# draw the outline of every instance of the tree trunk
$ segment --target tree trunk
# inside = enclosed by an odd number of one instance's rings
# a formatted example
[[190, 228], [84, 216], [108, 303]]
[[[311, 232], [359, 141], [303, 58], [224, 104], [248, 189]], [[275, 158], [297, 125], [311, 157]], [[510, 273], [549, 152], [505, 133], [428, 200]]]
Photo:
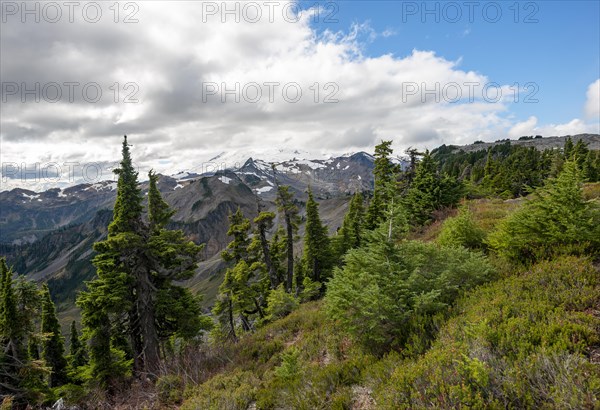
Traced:
[[279, 284], [279, 279], [271, 260], [270, 253], [269, 244], [266, 237], [266, 229], [263, 223], [259, 227], [259, 235], [262, 248], [263, 252], [263, 256], [265, 264], [269, 273], [270, 280], [271, 284], [271, 289], [275, 289]]
[[287, 271], [286, 292], [291, 293], [293, 281], [293, 262], [294, 264], [293, 255], [293, 228], [291, 219], [290, 215], [286, 213], [285, 217], [287, 232], [287, 263], [288, 267]]
[[258, 313], [259, 313], [259, 316], [261, 319], [264, 318], [264, 314], [257, 299], [255, 298], [253, 298], [254, 302], [256, 308]]
[[235, 331], [235, 326], [233, 316], [233, 305], [232, 300], [230, 295], [228, 303], [229, 307], [228, 311], [229, 315], [229, 321], [231, 334], [234, 341], [237, 341], [237, 337]]
[[[133, 370], [134, 374], [141, 374], [144, 370], [143, 347], [139, 317], [137, 303], [131, 309], [128, 315], [130, 330], [129, 334], [133, 353]], [[136, 295], [132, 293], [132, 298], [136, 298]]]
[[137, 284], [136, 282], [137, 297], [136, 301], [142, 339], [142, 349], [144, 361], [144, 371], [153, 376], [157, 376], [160, 365], [160, 361], [159, 340], [155, 320], [154, 297], [153, 285], [151, 284], [149, 276], [145, 269], [137, 269], [136, 274]]

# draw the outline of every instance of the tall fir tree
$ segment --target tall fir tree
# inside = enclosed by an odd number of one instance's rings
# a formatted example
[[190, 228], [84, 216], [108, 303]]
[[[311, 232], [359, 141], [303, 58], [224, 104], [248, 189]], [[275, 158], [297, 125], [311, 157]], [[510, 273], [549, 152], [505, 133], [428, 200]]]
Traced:
[[339, 230], [337, 236], [334, 237], [335, 247], [336, 259], [340, 259], [348, 250], [361, 246], [363, 234], [362, 233], [364, 221], [364, 203], [362, 193], [357, 192], [353, 195], [349, 205], [348, 210], [344, 218], [342, 225]]
[[294, 196], [289, 186], [278, 186], [278, 190], [276, 202], [279, 211], [283, 216], [285, 221], [287, 257], [287, 270], [285, 284], [285, 288], [288, 293], [292, 291], [294, 272], [294, 251], [293, 247], [295, 235], [298, 229], [299, 221], [299, 210], [294, 200]]
[[262, 250], [263, 260], [267, 271], [269, 275], [270, 285], [270, 289], [276, 289], [279, 285], [280, 281], [275, 264], [272, 259], [272, 254], [270, 244], [267, 238], [267, 233], [273, 226], [273, 221], [276, 215], [272, 212], [261, 211], [254, 220], [256, 227], [256, 235], [258, 236]]
[[67, 370], [67, 361], [65, 357], [64, 341], [62, 336], [59, 322], [56, 313], [55, 306], [53, 302], [47, 285], [45, 284], [42, 289], [43, 304], [42, 305], [41, 330], [43, 335], [42, 352], [42, 357], [46, 364], [51, 370], [49, 381], [49, 387], [56, 387], [68, 383]]
[[437, 170], [437, 164], [431, 155], [427, 150], [417, 168], [415, 177], [406, 195], [403, 199], [403, 203], [409, 215], [410, 220], [417, 225], [423, 224], [430, 220], [434, 211], [446, 207], [451, 207], [457, 205], [462, 195], [463, 187], [461, 183], [454, 178], [449, 176], [441, 176]]
[[318, 210], [318, 205], [314, 198], [312, 191], [309, 186], [308, 195], [308, 200], [306, 206], [306, 220], [304, 242], [304, 258], [310, 279], [314, 282], [322, 282], [330, 267], [332, 258], [330, 244], [327, 227], [322, 224]]
[[25, 408], [27, 404], [39, 400], [45, 393], [47, 386], [43, 381], [47, 373], [46, 369], [36, 357], [30, 357], [28, 353], [29, 342], [35, 343], [39, 336], [35, 328], [36, 320], [40, 314], [40, 292], [34, 283], [26, 280], [21, 276], [13, 280], [13, 274], [6, 264], [6, 260], [3, 256], [0, 260], [0, 392], [14, 398], [13, 405]]
[[[248, 248], [250, 241], [248, 234], [251, 228], [250, 221], [243, 214], [239, 206], [235, 213], [229, 214], [229, 228], [226, 234], [234, 238], [220, 255], [225, 262], [230, 262], [234, 265], [226, 270], [223, 282], [219, 288], [219, 294], [212, 313], [217, 317], [220, 324], [221, 329], [225, 336], [237, 341], [235, 313], [238, 311], [236, 304], [237, 298], [236, 292], [239, 292], [239, 276], [243, 277], [247, 276], [247, 266], [245, 259], [248, 254]], [[243, 266], [239, 263], [243, 261]]]
[[[160, 340], [177, 332], [177, 327], [186, 323], [199, 311], [191, 294], [177, 286], [172, 282], [189, 278], [194, 272], [201, 248], [185, 238], [181, 231], [172, 231], [165, 228], [172, 213], [160, 195], [156, 184], [157, 176], [150, 171], [150, 182], [148, 208], [148, 223], [144, 222], [142, 199], [126, 136], [123, 141], [121, 166], [118, 170], [117, 196], [107, 239], [94, 245], [97, 254], [93, 262], [97, 269], [97, 278], [88, 284], [88, 290], [79, 294], [78, 303], [82, 310], [82, 321], [90, 341], [90, 359], [91, 375], [105, 386], [113, 379], [124, 376], [131, 370], [137, 375], [144, 374], [155, 378], [160, 364]], [[161, 328], [159, 319], [174, 315], [173, 326]], [[174, 294], [182, 296], [171, 303], [167, 302]], [[183, 304], [193, 309], [182, 309]], [[199, 327], [202, 321], [195, 320]], [[129, 358], [133, 364], [130, 369]]]
[[87, 364], [87, 357], [86, 353], [85, 344], [81, 342], [80, 336], [77, 330], [76, 322], [72, 321], [70, 328], [70, 339], [69, 337], [70, 346], [69, 363], [72, 369], [76, 372], [76, 369]]
[[565, 142], [563, 149], [563, 153], [565, 161], [566, 160], [568, 160], [572, 159], [575, 147], [571, 137], [568, 137]]
[[391, 147], [392, 141], [383, 141], [375, 147], [374, 176], [374, 188], [373, 195], [368, 208], [365, 222], [367, 229], [375, 229], [385, 218], [385, 214], [386, 208], [395, 189], [394, 185], [396, 178], [397, 167], [391, 161], [390, 157], [393, 152]]
[[165, 227], [171, 217], [175, 214], [175, 210], [170, 209], [169, 205], [163, 199], [157, 187], [158, 175], [151, 170], [148, 174], [149, 179], [148, 202], [148, 218], [151, 230], [159, 230]]
[[17, 302], [13, 287], [12, 272], [6, 264], [6, 260], [3, 256], [0, 260], [0, 282], [2, 295], [0, 301], [0, 381], [3, 391], [14, 396], [18, 396], [23, 394], [22, 386], [23, 378], [21, 372], [27, 360], [27, 351], [25, 329], [19, 321]]

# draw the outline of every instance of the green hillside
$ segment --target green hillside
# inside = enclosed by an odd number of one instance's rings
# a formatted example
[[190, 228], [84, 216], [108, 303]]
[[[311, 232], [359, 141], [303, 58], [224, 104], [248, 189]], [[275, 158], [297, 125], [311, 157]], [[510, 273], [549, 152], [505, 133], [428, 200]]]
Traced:
[[[151, 173], [147, 205], [143, 203], [126, 138], [115, 209], [105, 238], [93, 244], [95, 276], [77, 296], [78, 311], [66, 305], [63, 316], [73, 320], [67, 344], [50, 293], [74, 292], [55, 281], [50, 288], [13, 276], [4, 259], [0, 259], [0, 384], [2, 388], [2, 409], [50, 406], [58, 400], [81, 408], [275, 409], [551, 408], [600, 409], [600, 169], [594, 165], [599, 153], [569, 139], [562, 150], [537, 152], [503, 145], [500, 153], [477, 154], [479, 178], [459, 170], [471, 166], [463, 151], [439, 156], [413, 151], [411, 165], [404, 170], [390, 159], [392, 142], [383, 141], [375, 148], [374, 191], [352, 195], [340, 228], [335, 233], [321, 220], [319, 204], [309, 188], [307, 202], [299, 202], [287, 185], [277, 186], [276, 213], [262, 210], [251, 220], [240, 208], [229, 214], [228, 245], [222, 253], [218, 283], [199, 283], [191, 289], [180, 285], [192, 277], [203, 249], [167, 225], [173, 211], [157, 189], [157, 176]], [[210, 315], [202, 311], [202, 296], [215, 300]], [[516, 183], [516, 173], [537, 177]], [[459, 176], [445, 168], [456, 163]]]

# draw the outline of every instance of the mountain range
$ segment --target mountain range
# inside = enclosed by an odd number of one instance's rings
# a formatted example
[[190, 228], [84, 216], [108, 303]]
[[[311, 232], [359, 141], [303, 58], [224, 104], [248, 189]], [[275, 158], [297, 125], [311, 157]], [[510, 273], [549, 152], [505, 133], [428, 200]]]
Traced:
[[[264, 154], [268, 160], [246, 153], [223, 153], [211, 159], [212, 169], [205, 167], [159, 176], [159, 187], [165, 199], [176, 212], [172, 219], [171, 227], [181, 229], [195, 242], [205, 244], [203, 260], [199, 265], [196, 276], [187, 284], [204, 295], [207, 306], [213, 301], [220, 282], [218, 274], [223, 265], [219, 254], [231, 239], [227, 237], [228, 215], [239, 207], [247, 217], [252, 218], [261, 210], [276, 211], [275, 198], [278, 184], [291, 186], [303, 216], [307, 190], [310, 186], [320, 204], [321, 217], [332, 233], [340, 226], [346, 211], [348, 200], [353, 192], [372, 190], [374, 157], [364, 152], [307, 160], [309, 154], [303, 151], [274, 149]], [[116, 193], [116, 181], [99, 181], [62, 188], [54, 188], [40, 192], [19, 188], [0, 192], [0, 254], [6, 255], [16, 271], [37, 280], [48, 282], [60, 305], [71, 306], [77, 290], [94, 275], [91, 245], [105, 235]], [[539, 138], [531, 137], [510, 143], [528, 145], [541, 149], [562, 146], [566, 137]], [[575, 141], [582, 139], [593, 149], [600, 149], [600, 135], [585, 134], [571, 137]], [[499, 140], [494, 143], [478, 143], [454, 149], [467, 152], [484, 149], [507, 140]], [[147, 195], [148, 183], [141, 182], [142, 195]], [[409, 163], [398, 157], [399, 164], [404, 167]]]

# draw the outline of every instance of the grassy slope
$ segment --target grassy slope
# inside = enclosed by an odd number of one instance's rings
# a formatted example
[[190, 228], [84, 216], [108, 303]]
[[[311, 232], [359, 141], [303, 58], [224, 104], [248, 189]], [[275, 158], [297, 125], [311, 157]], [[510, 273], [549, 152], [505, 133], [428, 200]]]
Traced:
[[[502, 279], [479, 288], [464, 297], [454, 311], [453, 317], [441, 326], [437, 339], [424, 355], [403, 358], [401, 353], [393, 352], [382, 358], [371, 356], [326, 318], [319, 302], [305, 304], [289, 316], [242, 338], [237, 344], [225, 345], [202, 352], [204, 359], [189, 363], [187, 367], [199, 366], [195, 373], [185, 366], [178, 368], [181, 375], [195, 374], [193, 384], [189, 377], [182, 409], [296, 408], [300, 409], [339, 408], [365, 409], [376, 408], [458, 408], [463, 407], [532, 408], [600, 408], [600, 375], [598, 361], [600, 353], [600, 276], [597, 268], [586, 259], [570, 257], [540, 264], [527, 271], [514, 271], [504, 265]], [[468, 203], [478, 223], [488, 232], [521, 201], [477, 200]], [[434, 225], [414, 237], [432, 241], [439, 232], [439, 226]], [[585, 187], [590, 198], [598, 196], [599, 185]]]

